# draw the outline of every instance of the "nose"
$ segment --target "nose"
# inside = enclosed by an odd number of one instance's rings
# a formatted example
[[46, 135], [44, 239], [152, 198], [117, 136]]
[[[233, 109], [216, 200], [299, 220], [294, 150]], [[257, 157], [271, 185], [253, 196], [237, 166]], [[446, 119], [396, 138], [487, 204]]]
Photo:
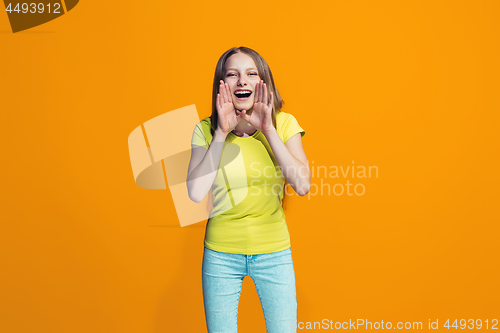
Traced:
[[245, 86], [247, 84], [244, 78], [242, 77], [244, 76], [240, 76], [237, 83], [238, 86]]

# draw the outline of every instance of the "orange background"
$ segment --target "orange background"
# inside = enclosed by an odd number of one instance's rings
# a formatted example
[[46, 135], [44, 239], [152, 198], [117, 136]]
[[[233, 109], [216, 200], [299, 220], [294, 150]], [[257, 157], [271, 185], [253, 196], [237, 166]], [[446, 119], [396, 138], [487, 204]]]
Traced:
[[[107, 1], [85, 0], [63, 17], [27, 31], [12, 35], [6, 13], [0, 13], [2, 142], [2, 230], [0, 234], [0, 332], [205, 332], [201, 280], [201, 266], [205, 222], [180, 229], [169, 190], [143, 190], [134, 183], [127, 146], [128, 134], [143, 122], [171, 110], [196, 103], [200, 117], [210, 116], [211, 88], [216, 61], [231, 46], [246, 46], [255, 49], [267, 60], [286, 105], [284, 111], [294, 114], [306, 132], [303, 142], [310, 164], [329, 166], [378, 166], [379, 178], [350, 180], [365, 185], [364, 196], [330, 195], [290, 196], [286, 209], [296, 273], [299, 322], [330, 320], [422, 321], [426, 330], [428, 320], [465, 319], [500, 319], [499, 208], [498, 142], [499, 115], [500, 3], [496, 1], [325, 1], [237, 2]], [[239, 317], [240, 332], [265, 332], [264, 318], [253, 283], [246, 277], [240, 302]], [[331, 184], [346, 183], [346, 179], [326, 179]]]

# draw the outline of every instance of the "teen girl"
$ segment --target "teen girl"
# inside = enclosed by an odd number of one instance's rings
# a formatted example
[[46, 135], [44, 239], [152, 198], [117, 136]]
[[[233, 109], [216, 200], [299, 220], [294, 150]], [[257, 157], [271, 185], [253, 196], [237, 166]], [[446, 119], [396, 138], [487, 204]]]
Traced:
[[302, 145], [302, 138], [305, 133], [293, 115], [281, 111], [283, 102], [274, 82], [271, 71], [266, 61], [254, 50], [244, 47], [228, 49], [220, 58], [216, 67], [213, 86], [212, 115], [196, 124], [192, 139], [192, 152], [188, 172], [188, 192], [192, 201], [201, 202], [212, 188], [213, 205], [206, 229], [202, 270], [203, 297], [208, 332], [237, 332], [237, 313], [242, 284], [244, 276], [250, 276], [254, 282], [261, 302], [268, 333], [296, 332], [297, 307], [295, 277], [290, 245], [290, 239], [282, 204], [285, 178], [296, 193], [302, 196], [308, 193], [310, 186], [310, 174], [308, 161]]

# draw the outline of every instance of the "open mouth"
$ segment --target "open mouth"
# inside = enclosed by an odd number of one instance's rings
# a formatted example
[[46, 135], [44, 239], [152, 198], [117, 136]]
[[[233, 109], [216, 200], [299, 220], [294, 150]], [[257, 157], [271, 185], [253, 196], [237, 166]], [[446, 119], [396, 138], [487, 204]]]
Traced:
[[233, 94], [236, 96], [237, 100], [244, 101], [249, 99], [252, 93], [252, 91], [248, 90], [241, 90], [237, 91]]

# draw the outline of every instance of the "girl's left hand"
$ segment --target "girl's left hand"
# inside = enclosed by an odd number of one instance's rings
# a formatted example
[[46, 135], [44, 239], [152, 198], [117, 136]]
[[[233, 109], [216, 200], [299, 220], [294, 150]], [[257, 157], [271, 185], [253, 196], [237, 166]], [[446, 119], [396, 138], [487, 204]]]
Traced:
[[245, 112], [242, 113], [243, 118], [251, 124], [251, 125], [264, 134], [274, 128], [272, 121], [272, 110], [274, 99], [272, 91], [270, 94], [270, 100], [268, 104], [267, 97], [267, 88], [265, 83], [261, 80], [255, 87], [255, 93], [253, 109], [252, 113], [249, 115]]

